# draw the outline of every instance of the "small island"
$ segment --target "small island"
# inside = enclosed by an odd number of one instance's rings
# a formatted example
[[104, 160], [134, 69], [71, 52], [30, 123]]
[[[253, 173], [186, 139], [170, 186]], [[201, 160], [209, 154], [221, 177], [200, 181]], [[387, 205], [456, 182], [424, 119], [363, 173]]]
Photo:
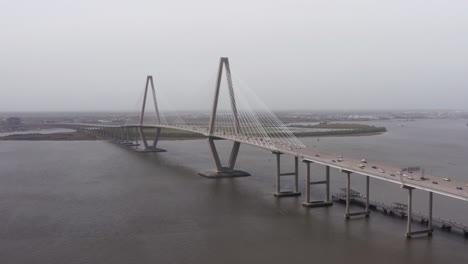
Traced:
[[388, 130], [384, 127], [378, 127], [370, 125], [354, 123], [318, 123], [320, 124], [308, 125], [303, 125], [297, 124], [293, 125], [289, 125], [289, 127], [294, 128], [303, 128], [318, 129], [322, 129], [325, 131], [304, 131], [300, 132], [298, 131], [293, 133], [298, 137], [313, 137], [336, 136], [359, 136], [376, 135], [384, 133]]
[[[293, 134], [297, 137], [314, 137], [337, 136], [358, 136], [375, 135], [383, 133], [387, 131], [385, 127], [379, 127], [362, 124], [352, 123], [319, 123], [321, 124], [309, 125], [289, 125], [290, 128], [319, 129], [323, 129], [323, 131], [293, 131]], [[89, 140], [104, 140], [107, 138], [95, 134], [85, 129], [67, 133], [56, 133], [44, 134], [38, 133], [7, 135], [9, 136], [0, 137], [0, 140], [6, 140], [51, 141], [66, 141]], [[162, 129], [161, 134], [161, 140], [179, 140], [198, 139], [205, 138], [205, 136], [193, 132], [174, 129]], [[155, 135], [155, 129], [145, 128], [144, 131], [146, 137], [151, 138]], [[139, 136], [134, 129], [132, 130], [129, 136], [133, 138]], [[274, 130], [266, 131], [273, 138], [275, 133]]]

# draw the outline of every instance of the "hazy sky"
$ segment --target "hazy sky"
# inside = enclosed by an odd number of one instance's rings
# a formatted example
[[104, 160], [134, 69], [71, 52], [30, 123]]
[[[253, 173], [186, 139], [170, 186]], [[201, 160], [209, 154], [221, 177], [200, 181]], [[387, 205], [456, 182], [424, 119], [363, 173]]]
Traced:
[[317, 1], [232, 0], [152, 1], [86, 0], [0, 0], [0, 111], [99, 110], [125, 110], [135, 107], [144, 85], [146, 75], [153, 74], [159, 90], [163, 89], [176, 109], [196, 109], [209, 107], [219, 56], [229, 56], [233, 71], [273, 109], [410, 109], [433, 108], [468, 109], [468, 1], [369, 0]]

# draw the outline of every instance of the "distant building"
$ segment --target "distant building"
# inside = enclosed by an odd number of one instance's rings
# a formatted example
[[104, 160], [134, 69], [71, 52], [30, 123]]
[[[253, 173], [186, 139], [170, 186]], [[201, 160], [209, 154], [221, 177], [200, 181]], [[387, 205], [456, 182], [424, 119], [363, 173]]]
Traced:
[[6, 125], [9, 126], [16, 126], [21, 125], [21, 118], [15, 117], [10, 117], [6, 119]]

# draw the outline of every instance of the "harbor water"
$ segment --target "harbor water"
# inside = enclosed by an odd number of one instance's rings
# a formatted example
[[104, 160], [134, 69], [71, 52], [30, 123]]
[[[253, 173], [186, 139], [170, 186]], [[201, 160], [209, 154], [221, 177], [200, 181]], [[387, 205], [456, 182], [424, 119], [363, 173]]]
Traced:
[[[137, 153], [130, 149], [105, 141], [0, 141], [0, 263], [293, 263], [466, 263], [468, 259], [468, 241], [462, 235], [436, 230], [432, 238], [423, 237], [405, 240], [406, 222], [398, 217], [390, 217], [374, 211], [369, 218], [344, 219], [344, 206], [338, 203], [329, 208], [306, 209], [300, 205], [305, 196], [276, 199], [272, 194], [275, 188], [275, 156], [265, 150], [242, 145], [236, 167], [251, 173], [251, 177], [212, 180], [198, 176], [197, 171], [214, 168], [207, 140], [194, 140], [160, 141], [160, 147], [168, 151], [161, 153]], [[465, 120], [420, 120], [412, 122], [387, 121], [368, 123], [387, 127], [388, 132], [383, 135], [343, 137], [301, 138], [306, 145], [328, 152], [401, 166], [421, 166], [430, 174], [468, 181], [468, 128]], [[468, 224], [468, 203], [434, 194], [434, 216]], [[407, 192], [398, 185], [371, 179], [370, 199], [388, 203], [399, 202], [406, 203]], [[428, 193], [415, 190], [414, 211], [427, 212]], [[345, 186], [345, 177], [341, 172], [331, 169], [332, 194]], [[365, 177], [352, 174], [352, 188], [364, 193]], [[312, 165], [313, 178], [322, 179], [325, 175], [325, 166]], [[293, 170], [293, 158], [283, 154], [282, 165], [284, 171]], [[230, 142], [217, 142], [224, 159], [228, 158]], [[324, 198], [325, 189], [318, 187], [312, 189], [314, 199]], [[304, 164], [300, 164], [300, 189], [305, 192]], [[284, 188], [292, 187], [292, 181], [285, 180]], [[414, 222], [414, 230], [425, 228]]]

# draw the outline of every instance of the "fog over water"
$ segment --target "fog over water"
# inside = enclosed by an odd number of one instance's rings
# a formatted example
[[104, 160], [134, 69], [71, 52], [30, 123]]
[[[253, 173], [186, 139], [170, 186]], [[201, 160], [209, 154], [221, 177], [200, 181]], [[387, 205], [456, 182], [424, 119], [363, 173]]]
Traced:
[[132, 109], [143, 86], [146, 74], [155, 74], [157, 87], [166, 91], [175, 108], [180, 110], [204, 108], [211, 94], [219, 56], [230, 56], [233, 71], [261, 97], [271, 109], [390, 109], [467, 108], [468, 60], [468, 1], [368, 1], [273, 1], [261, 0], [217, 1], [213, 0], [185, 1], [92, 1], [18, 0], [0, 2], [0, 33], [3, 39], [0, 54], [0, 111], [70, 111], [125, 110]]

